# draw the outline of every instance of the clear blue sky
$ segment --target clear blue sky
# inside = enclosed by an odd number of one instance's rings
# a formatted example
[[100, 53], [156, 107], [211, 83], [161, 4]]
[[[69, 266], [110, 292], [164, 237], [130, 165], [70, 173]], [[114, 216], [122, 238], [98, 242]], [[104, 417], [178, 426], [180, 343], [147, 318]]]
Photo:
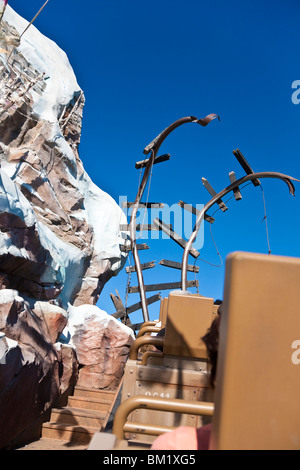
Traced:
[[[80, 155], [86, 169], [94, 182], [118, 201], [120, 195], [127, 195], [129, 200], [134, 200], [137, 190], [139, 173], [135, 168], [135, 162], [143, 158], [143, 149], [158, 133], [178, 118], [189, 115], [201, 117], [213, 112], [220, 115], [221, 122], [214, 121], [206, 128], [190, 124], [177, 129], [164, 143], [160, 153], [170, 153], [173, 159], [154, 168], [150, 200], [173, 204], [181, 200], [193, 204], [205, 203], [210, 199], [201, 182], [201, 177], [205, 176], [218, 191], [228, 185], [228, 173], [234, 170], [239, 178], [244, 174], [231, 152], [239, 147], [256, 171], [277, 171], [300, 178], [300, 106], [292, 103], [292, 83], [300, 79], [299, 59], [300, 53], [300, 0], [255, 0], [249, 1], [153, 0], [149, 2], [142, 0], [99, 0], [91, 3], [78, 0], [51, 0], [35, 24], [46, 35], [55, 41], [67, 54], [86, 97]], [[243, 200], [238, 203], [233, 199], [228, 203], [229, 211], [224, 214], [218, 211], [213, 229], [214, 237], [224, 261], [230, 251], [241, 250], [268, 253], [264, 222], [264, 208], [260, 189], [250, 185], [245, 190]], [[272, 254], [300, 256], [300, 183], [296, 185], [296, 198], [292, 198], [284, 184], [278, 181], [263, 180]], [[216, 268], [199, 261], [200, 271], [198, 276], [201, 294], [218, 298], [223, 296], [224, 267]], [[141, 254], [142, 262], [166, 258], [181, 262], [182, 250], [170, 241], [150, 242], [152, 250]], [[117, 288], [124, 299], [126, 279], [125, 271], [106, 285], [98, 305], [110, 313], [115, 311], [108, 294]], [[10, 6], [30, 21], [45, 0], [10, 0]], [[146, 283], [174, 281], [181, 280], [179, 272], [160, 267], [144, 273]], [[219, 259], [210, 235], [209, 226], [205, 223], [205, 242], [200, 257], [218, 265]], [[152, 319], [158, 315], [153, 307], [150, 312]], [[130, 295], [129, 305], [139, 299]], [[137, 314], [132, 320], [141, 320]], [[131, 284], [137, 285], [134, 276]]]

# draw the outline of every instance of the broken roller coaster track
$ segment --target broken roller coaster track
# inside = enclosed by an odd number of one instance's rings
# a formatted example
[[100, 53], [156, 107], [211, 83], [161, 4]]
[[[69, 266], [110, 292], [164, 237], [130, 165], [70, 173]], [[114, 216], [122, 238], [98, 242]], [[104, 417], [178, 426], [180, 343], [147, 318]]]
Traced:
[[184, 293], [187, 289], [187, 268], [188, 258], [192, 245], [196, 238], [199, 232], [202, 222], [207, 211], [216, 203], [223, 197], [232, 191], [234, 192], [240, 186], [250, 181], [255, 182], [260, 179], [267, 178], [279, 179], [283, 181], [288, 185], [289, 189], [291, 195], [295, 196], [295, 188], [292, 181], [300, 182], [295, 178], [280, 173], [274, 172], [262, 172], [260, 173], [253, 173], [241, 178], [233, 183], [218, 194], [215, 195], [204, 207], [200, 212], [197, 217], [196, 223], [194, 229], [190, 238], [186, 245], [182, 261], [182, 266], [181, 289]]
[[136, 272], [139, 286], [139, 290], [143, 315], [144, 320], [145, 322], [149, 321], [148, 307], [147, 306], [146, 292], [141, 265], [136, 242], [136, 219], [139, 206], [150, 176], [151, 170], [153, 165], [158, 158], [157, 154], [163, 142], [170, 134], [172, 132], [183, 124], [192, 123], [196, 123], [204, 127], [217, 117], [219, 117], [215, 114], [211, 114], [203, 119], [198, 119], [193, 116], [184, 117], [176, 121], [169, 126], [148, 145], [145, 148], [143, 152], [146, 156], [150, 154], [148, 161], [144, 162], [145, 168], [143, 177], [139, 187], [135, 201], [132, 207], [132, 211], [129, 229], [130, 229], [131, 246], [136, 268]]
[[[135, 266], [127, 268], [127, 273], [137, 272], [138, 286], [129, 288], [127, 293], [140, 293], [140, 302], [131, 307], [126, 308], [123, 304], [119, 305], [115, 302], [118, 312], [113, 316], [127, 320], [128, 326], [133, 326], [128, 318], [128, 314], [140, 308], [142, 309], [144, 322], [149, 322], [148, 305], [160, 299], [159, 295], [146, 299], [146, 292], [157, 290], [180, 288], [184, 294], [188, 288], [198, 286], [197, 281], [187, 281], [187, 271], [198, 273], [200, 268], [188, 264], [189, 254], [196, 259], [201, 255], [193, 247], [203, 220], [213, 224], [215, 219], [206, 213], [216, 203], [224, 213], [229, 209], [222, 199], [232, 191], [236, 201], [242, 200], [241, 186], [249, 182], [262, 189], [260, 179], [268, 178], [279, 179], [286, 183], [291, 194], [295, 196], [295, 188], [292, 181], [300, 181], [295, 178], [276, 172], [265, 172], [255, 173], [239, 149], [232, 151], [238, 162], [247, 174], [238, 180], [234, 172], [229, 172], [230, 185], [218, 193], [212, 187], [206, 179], [202, 178], [203, 184], [212, 197], [201, 211], [181, 201], [178, 203], [183, 209], [196, 214], [196, 222], [189, 240], [185, 241], [168, 226], [158, 219], [154, 219], [154, 228], [149, 226], [148, 230], [158, 229], [163, 231], [184, 249], [182, 264], [163, 259], [160, 264], [164, 266], [181, 270], [181, 283], [159, 284], [145, 287], [143, 275], [143, 270], [155, 267], [154, 262], [141, 264], [138, 250], [149, 247], [136, 244], [136, 232], [141, 229], [136, 223], [138, 208], [151, 206], [141, 202], [144, 193], [154, 164], [169, 160], [170, 155], [157, 156], [159, 148], [172, 131], [185, 123], [197, 123], [204, 127], [219, 116], [211, 114], [203, 119], [198, 119], [192, 116], [185, 117], [176, 121], [168, 127], [144, 148], [144, 153], [149, 158], [136, 164], [137, 169], [144, 169], [143, 177], [134, 203], [127, 203], [132, 210], [129, 227], [131, 246]], [[129, 251], [129, 247], [125, 246], [123, 251]]]

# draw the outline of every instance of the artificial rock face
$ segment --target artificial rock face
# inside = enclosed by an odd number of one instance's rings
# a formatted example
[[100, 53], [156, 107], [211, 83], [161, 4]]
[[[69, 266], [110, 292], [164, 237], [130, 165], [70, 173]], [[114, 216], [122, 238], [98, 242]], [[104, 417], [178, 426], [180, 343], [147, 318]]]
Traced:
[[74, 345], [81, 368], [79, 372], [78, 385], [85, 387], [88, 383], [91, 388], [102, 389], [115, 390], [120, 382], [129, 353], [130, 348], [134, 340], [134, 336], [132, 331], [121, 323], [108, 315], [97, 307], [84, 305], [80, 307], [71, 307], [69, 311], [69, 321], [68, 326], [65, 331], [71, 336], [71, 344]]
[[[57, 299], [65, 309], [68, 303], [77, 305], [86, 304], [96, 304], [105, 282], [123, 266], [125, 259], [119, 248], [122, 241], [119, 225], [124, 221], [124, 215], [113, 199], [94, 184], [84, 170], [78, 151], [81, 134], [82, 116], [85, 98], [65, 54], [55, 43], [46, 38], [31, 26], [22, 39], [19, 47], [7, 45], [8, 53], [0, 55], [1, 92], [0, 107], [0, 161], [1, 165], [0, 184], [0, 265], [1, 275], [8, 276], [11, 287], [39, 300]], [[28, 24], [8, 7], [1, 27], [3, 37], [18, 36]]]
[[[82, 118], [85, 99], [66, 55], [55, 43], [44, 36], [33, 26], [20, 38], [28, 23], [7, 6], [0, 28], [0, 413], [5, 432], [0, 429], [0, 449], [9, 446], [52, 406], [56, 399], [77, 382], [79, 365], [97, 369], [103, 380], [96, 380], [94, 375], [84, 385], [115, 389], [120, 379], [128, 348], [133, 339], [132, 332], [114, 321], [111, 323], [107, 314], [96, 314], [93, 323], [89, 316], [83, 327], [85, 333], [97, 323], [99, 331], [105, 330], [106, 346], [99, 345], [94, 364], [82, 354], [89, 333], [81, 335], [74, 331], [64, 343], [59, 342], [62, 331], [69, 328], [70, 312], [79, 307], [87, 310], [96, 304], [105, 283], [123, 267], [126, 255], [119, 251], [126, 235], [120, 232], [119, 225], [127, 222], [122, 211], [111, 197], [95, 185], [85, 171], [78, 151], [81, 135]], [[101, 365], [101, 353], [105, 359], [109, 353], [116, 369], [106, 373]], [[116, 331], [119, 339], [115, 341]]]
[[68, 320], [66, 312], [59, 307], [40, 301], [30, 303], [22, 298], [16, 290], [2, 289], [0, 293], [0, 412], [2, 417], [0, 425], [0, 449], [6, 448], [14, 443], [18, 443], [18, 439], [22, 439], [22, 435], [30, 430], [36, 436], [37, 429], [34, 425], [42, 419], [55, 401], [75, 384], [78, 378], [78, 362], [75, 349], [67, 345], [55, 344], [62, 331], [67, 324]]

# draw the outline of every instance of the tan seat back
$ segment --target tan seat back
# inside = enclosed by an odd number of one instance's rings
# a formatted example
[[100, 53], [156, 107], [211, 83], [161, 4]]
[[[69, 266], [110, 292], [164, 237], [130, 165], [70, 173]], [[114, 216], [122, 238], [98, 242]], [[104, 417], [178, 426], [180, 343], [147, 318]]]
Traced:
[[166, 324], [166, 329], [164, 347], [164, 354], [180, 356], [206, 359], [207, 355], [206, 348], [201, 339], [206, 333], [212, 322], [214, 314], [214, 300], [211, 298], [206, 298], [199, 295], [185, 295], [174, 293], [170, 293], [168, 303], [168, 310]]
[[212, 438], [211, 447], [216, 450], [231, 449], [269, 449], [300, 449], [300, 363], [294, 359], [300, 356], [294, 348], [299, 347], [300, 341], [300, 259], [243, 253], [234, 253], [227, 258], [223, 316], [221, 322], [221, 332]]

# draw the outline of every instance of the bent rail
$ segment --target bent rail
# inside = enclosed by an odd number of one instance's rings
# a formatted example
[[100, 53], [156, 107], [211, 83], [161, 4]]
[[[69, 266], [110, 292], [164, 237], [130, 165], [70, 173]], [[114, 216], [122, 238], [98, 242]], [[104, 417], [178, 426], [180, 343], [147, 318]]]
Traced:
[[259, 173], [253, 173], [242, 178], [236, 181], [222, 191], [211, 199], [204, 207], [200, 212], [197, 218], [195, 226], [192, 234], [188, 242], [184, 251], [182, 263], [181, 290], [186, 292], [187, 288], [187, 273], [188, 259], [189, 253], [196, 238], [199, 232], [202, 222], [207, 211], [219, 200], [235, 189], [239, 186], [249, 181], [266, 178], [272, 178], [279, 179], [283, 181], [288, 185], [289, 189], [291, 195], [295, 196], [295, 188], [292, 181], [296, 181], [299, 182], [299, 180], [293, 177], [279, 173], [275, 172], [263, 172]]
[[169, 126], [148, 145], [145, 147], [144, 152], [145, 155], [151, 154], [147, 163], [141, 183], [134, 203], [132, 207], [132, 213], [129, 227], [133, 257], [135, 262], [142, 309], [144, 320], [144, 322], [149, 321], [149, 317], [146, 297], [144, 281], [140, 260], [136, 243], [136, 222], [137, 212], [149, 178], [152, 166], [153, 166], [158, 151], [163, 142], [171, 132], [180, 126], [187, 123], [195, 123], [200, 125], [203, 127], [207, 126], [211, 121], [217, 118], [220, 119], [216, 114], [211, 114], [202, 119], [199, 119], [193, 116], [184, 117], [176, 121]]

